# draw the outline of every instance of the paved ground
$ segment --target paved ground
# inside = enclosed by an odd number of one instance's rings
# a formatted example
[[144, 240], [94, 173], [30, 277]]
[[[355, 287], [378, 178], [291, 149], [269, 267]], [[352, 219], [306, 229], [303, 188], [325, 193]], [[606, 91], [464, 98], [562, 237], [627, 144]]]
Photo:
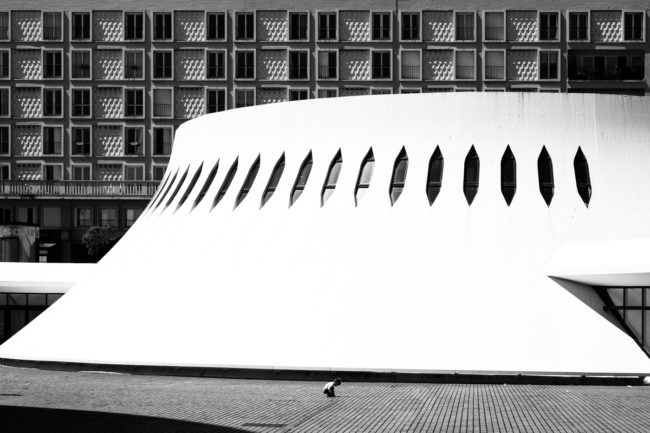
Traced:
[[242, 432], [562, 432], [650, 432], [650, 387], [557, 386], [553, 385], [482, 385], [359, 383], [345, 383], [337, 389], [337, 398], [326, 398], [321, 392], [323, 383], [309, 382], [187, 378], [162, 376], [140, 376], [94, 372], [60, 372], [0, 366], [0, 432], [64, 432], [69, 433], [174, 432], [205, 433]]

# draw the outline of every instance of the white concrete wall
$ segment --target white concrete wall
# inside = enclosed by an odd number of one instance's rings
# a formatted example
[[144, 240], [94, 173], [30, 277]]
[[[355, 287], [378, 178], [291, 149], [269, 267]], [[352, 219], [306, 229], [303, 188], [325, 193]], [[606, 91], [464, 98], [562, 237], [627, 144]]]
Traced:
[[[544, 266], [564, 244], [650, 237], [650, 197], [643, 185], [650, 185], [650, 100], [636, 97], [566, 94], [451, 93], [315, 100], [229, 111], [192, 120], [178, 130], [168, 174], [192, 166], [183, 187], [169, 209], [146, 212], [124, 238], [101, 262], [92, 278], [73, 287], [68, 294], [0, 348], [0, 357], [137, 364], [305, 367], [403, 370], [412, 369], [437, 370], [650, 373], [650, 361], [635, 343], [598, 308], [598, 299], [579, 300], [578, 289], [562, 286], [545, 274]], [[500, 192], [500, 160], [508, 144], [517, 159], [517, 191], [510, 208]], [[545, 145], [554, 163], [555, 194], [550, 208], [542, 199], [537, 180], [537, 158]], [[580, 199], [575, 184], [573, 160], [579, 145], [588, 159], [594, 193], [588, 209]], [[464, 159], [473, 144], [480, 158], [480, 188], [470, 207], [462, 192]], [[445, 158], [442, 191], [430, 207], [425, 192], [428, 162], [437, 145]], [[393, 163], [403, 145], [410, 159], [405, 190], [393, 207], [388, 194]], [[361, 162], [372, 145], [376, 162], [369, 190], [356, 208], [353, 193]], [[320, 194], [329, 164], [340, 148], [344, 163], [335, 192], [322, 208]], [[305, 191], [291, 208], [287, 204], [300, 164], [311, 150], [314, 163]], [[260, 210], [260, 200], [272, 169], [283, 152], [287, 163], [275, 195]], [[260, 155], [261, 169], [247, 198], [233, 210], [236, 196], [253, 161]], [[239, 169], [228, 193], [212, 211], [210, 205], [232, 163], [238, 157]], [[202, 203], [190, 213], [192, 203], [217, 159], [220, 171]], [[201, 177], [184, 206], [172, 212], [200, 163], [204, 163]]]

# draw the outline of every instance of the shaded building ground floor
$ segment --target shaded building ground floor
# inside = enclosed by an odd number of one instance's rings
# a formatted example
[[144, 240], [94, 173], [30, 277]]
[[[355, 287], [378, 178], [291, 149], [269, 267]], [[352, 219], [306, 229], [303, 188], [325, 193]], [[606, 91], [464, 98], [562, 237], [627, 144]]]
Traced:
[[2, 366], [0, 370], [0, 412], [5, 426], [12, 425], [17, 431], [36, 431], [45, 426], [49, 432], [177, 431], [199, 432], [265, 432], [287, 430], [313, 433], [343, 431], [368, 432], [559, 432], [597, 432], [650, 431], [650, 386], [597, 386], [436, 384], [357, 382], [344, 381], [336, 390], [336, 398], [326, 398], [322, 392], [323, 382], [307, 381], [273, 381], [106, 374], [97, 371], [75, 372], [50, 371]]

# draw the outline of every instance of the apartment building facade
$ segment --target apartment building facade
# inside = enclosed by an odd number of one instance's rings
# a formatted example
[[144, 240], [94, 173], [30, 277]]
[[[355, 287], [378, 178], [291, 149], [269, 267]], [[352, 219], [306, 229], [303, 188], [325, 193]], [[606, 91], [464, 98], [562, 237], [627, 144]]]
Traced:
[[117, 236], [131, 226], [156, 189], [169, 160], [175, 129], [184, 121], [208, 113], [260, 104], [315, 98], [373, 94], [466, 91], [590, 92], [644, 95], [649, 90], [646, 69], [648, 47], [647, 26], [648, 5], [642, 1], [580, 3], [571, 1], [487, 1], [478, 8], [474, 2], [442, 1], [255, 1], [245, 2], [117, 1], [80, 3], [66, 0], [44, 2], [11, 0], [0, 14], [0, 223], [23, 223], [40, 225], [42, 261], [84, 261], [87, 257], [79, 240], [87, 228], [94, 225], [114, 226]]

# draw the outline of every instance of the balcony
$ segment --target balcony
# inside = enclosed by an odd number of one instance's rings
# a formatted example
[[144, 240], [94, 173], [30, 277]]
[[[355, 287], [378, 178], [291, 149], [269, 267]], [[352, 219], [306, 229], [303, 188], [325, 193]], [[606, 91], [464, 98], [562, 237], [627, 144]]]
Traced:
[[105, 198], [150, 199], [159, 185], [159, 181], [27, 181], [12, 180], [8, 181], [0, 181], [0, 195], [4, 198], [53, 198], [58, 199], [65, 198]]
[[401, 70], [402, 79], [419, 79], [420, 77], [420, 66], [408, 66], [402, 65]]

